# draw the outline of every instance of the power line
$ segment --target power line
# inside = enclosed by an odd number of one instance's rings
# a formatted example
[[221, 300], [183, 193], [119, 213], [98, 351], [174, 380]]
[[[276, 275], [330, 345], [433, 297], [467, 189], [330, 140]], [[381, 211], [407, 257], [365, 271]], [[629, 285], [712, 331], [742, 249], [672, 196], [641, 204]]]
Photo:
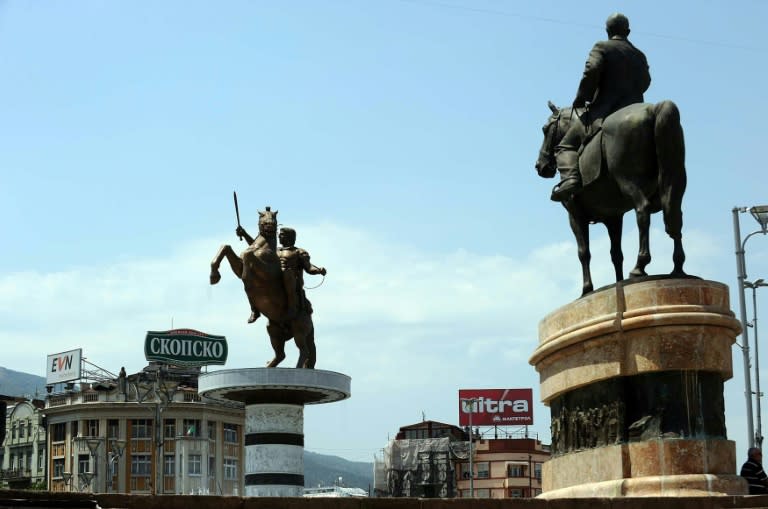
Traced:
[[[397, 0], [403, 3], [418, 4], [450, 9], [509, 17], [532, 21], [600, 30], [604, 29], [603, 25], [576, 22], [547, 17], [528, 15], [492, 9], [472, 7], [442, 2], [435, 0]], [[633, 30], [633, 34], [648, 37], [702, 45], [750, 51], [764, 53], [767, 48], [740, 45], [727, 42], [688, 38], [685, 37]]]

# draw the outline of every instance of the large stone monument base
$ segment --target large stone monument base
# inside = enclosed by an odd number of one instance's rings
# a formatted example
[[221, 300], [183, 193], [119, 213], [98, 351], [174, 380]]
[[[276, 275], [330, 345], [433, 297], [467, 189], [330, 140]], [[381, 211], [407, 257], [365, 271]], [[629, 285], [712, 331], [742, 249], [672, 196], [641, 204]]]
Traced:
[[252, 368], [246, 369], [217, 371], [199, 376], [198, 391], [201, 396], [218, 401], [245, 405], [245, 496], [258, 497], [272, 497], [303, 496], [304, 474], [303, 453], [304, 448], [303, 415], [304, 405], [327, 403], [349, 398], [351, 377], [335, 372], [311, 369], [277, 368]]
[[718, 282], [660, 277], [625, 281], [597, 291], [559, 309], [544, 318], [539, 325], [539, 344], [530, 361], [540, 375], [542, 401], [551, 408], [552, 457], [543, 467], [543, 498], [726, 495], [746, 494], [746, 483], [736, 473], [735, 444], [726, 437], [722, 382], [732, 377], [731, 348], [741, 327], [729, 308], [728, 287]]

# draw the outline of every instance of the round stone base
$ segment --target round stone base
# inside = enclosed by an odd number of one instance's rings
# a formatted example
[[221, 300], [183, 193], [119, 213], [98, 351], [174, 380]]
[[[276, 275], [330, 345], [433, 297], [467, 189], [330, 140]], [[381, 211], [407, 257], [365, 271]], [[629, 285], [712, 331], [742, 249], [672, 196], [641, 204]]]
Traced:
[[246, 369], [218, 371], [201, 375], [198, 382], [198, 392], [204, 398], [220, 402], [245, 406], [244, 495], [251, 497], [299, 497], [303, 495], [304, 481], [303, 452], [304, 448], [303, 419], [304, 405], [334, 402], [350, 397], [350, 377], [336, 372], [310, 369], [275, 368], [252, 368]]
[[544, 499], [591, 498], [644, 497], [700, 497], [743, 495], [747, 494], [748, 490], [746, 481], [738, 475], [732, 474], [690, 474], [680, 475], [656, 476], [605, 481], [578, 485], [546, 492], [536, 497]]
[[267, 403], [300, 404], [299, 405], [329, 403], [349, 398], [351, 393], [350, 388], [351, 380], [349, 376], [336, 372], [312, 369], [288, 368], [247, 368], [245, 369], [221, 370], [200, 375], [198, 383], [198, 392], [203, 397], [226, 403], [238, 402], [246, 404]]

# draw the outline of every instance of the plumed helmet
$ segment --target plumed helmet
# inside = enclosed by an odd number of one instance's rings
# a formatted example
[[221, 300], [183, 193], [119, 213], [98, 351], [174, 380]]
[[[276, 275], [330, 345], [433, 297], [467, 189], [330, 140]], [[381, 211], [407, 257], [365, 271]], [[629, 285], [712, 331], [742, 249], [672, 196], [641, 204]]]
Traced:
[[614, 13], [609, 16], [606, 21], [606, 30], [609, 36], [618, 35], [627, 36], [630, 31], [628, 18], [624, 15], [620, 13]]

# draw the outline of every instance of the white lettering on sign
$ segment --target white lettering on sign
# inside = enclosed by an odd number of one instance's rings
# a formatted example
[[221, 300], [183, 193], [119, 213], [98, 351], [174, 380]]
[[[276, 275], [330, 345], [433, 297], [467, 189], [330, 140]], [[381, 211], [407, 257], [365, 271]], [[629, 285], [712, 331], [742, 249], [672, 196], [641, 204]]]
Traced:
[[490, 398], [480, 397], [473, 400], [461, 400], [461, 408], [463, 413], [471, 413], [475, 414], [482, 413], [487, 413], [491, 414], [498, 413], [504, 413], [506, 407], [511, 407], [512, 412], [519, 413], [527, 413], [529, 410], [529, 404], [527, 400], [495, 400]]
[[156, 355], [166, 355], [209, 358], [220, 358], [224, 355], [223, 344], [217, 341], [203, 340], [180, 339], [151, 337], [149, 344], [149, 349], [151, 354]]

